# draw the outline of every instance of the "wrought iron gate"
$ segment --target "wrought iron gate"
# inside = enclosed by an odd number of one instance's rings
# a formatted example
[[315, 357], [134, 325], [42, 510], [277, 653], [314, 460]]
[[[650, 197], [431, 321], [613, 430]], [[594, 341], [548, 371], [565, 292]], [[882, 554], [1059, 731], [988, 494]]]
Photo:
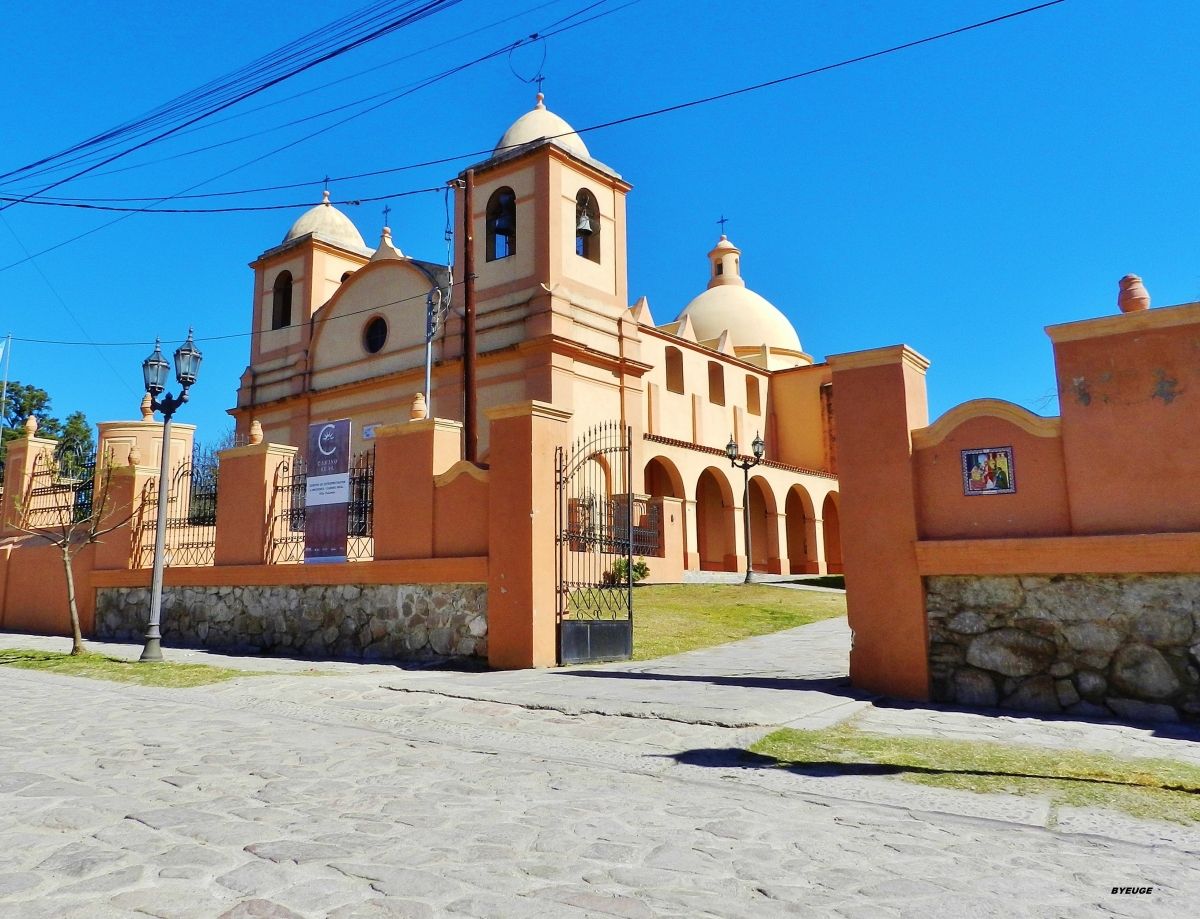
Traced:
[[568, 448], [558, 448], [556, 455], [556, 571], [558, 663], [569, 664], [630, 659], [632, 652], [634, 526], [631, 463], [631, 430], [614, 421], [593, 426]]

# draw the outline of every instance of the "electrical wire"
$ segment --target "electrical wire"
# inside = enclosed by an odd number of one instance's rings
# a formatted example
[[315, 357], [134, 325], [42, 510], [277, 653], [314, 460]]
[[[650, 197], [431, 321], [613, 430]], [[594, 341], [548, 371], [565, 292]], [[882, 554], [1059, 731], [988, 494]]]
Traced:
[[[83, 203], [42, 201], [36, 203], [48, 206], [114, 212], [157, 214], [200, 214], [269, 211], [308, 208], [315, 206], [313, 201], [284, 204], [252, 206], [240, 206], [205, 208], [175, 208], [129, 207]], [[443, 186], [410, 190], [384, 195], [327, 202], [332, 205], [347, 206], [358, 206], [365, 203], [390, 200], [415, 195], [443, 191]]]

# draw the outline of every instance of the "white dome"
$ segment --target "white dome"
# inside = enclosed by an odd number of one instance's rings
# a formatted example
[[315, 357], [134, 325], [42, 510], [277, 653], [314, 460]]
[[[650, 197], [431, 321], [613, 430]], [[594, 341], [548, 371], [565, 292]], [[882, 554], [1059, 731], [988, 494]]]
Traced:
[[513, 123], [500, 140], [492, 154], [499, 155], [513, 148], [545, 138], [554, 138], [559, 144], [577, 155], [590, 158], [590, 154], [584, 142], [566, 121], [545, 108], [543, 95], [539, 93], [536, 107]]
[[734, 349], [758, 349], [765, 344], [770, 348], [803, 354], [800, 339], [792, 324], [780, 310], [760, 295], [746, 288], [740, 273], [740, 250], [724, 236], [709, 254], [710, 278], [708, 289], [692, 300], [679, 315], [678, 320], [689, 317], [698, 341], [718, 339], [722, 332], [728, 331]]
[[323, 203], [314, 207], [302, 215], [292, 226], [284, 238], [283, 244], [314, 233], [323, 239], [348, 249], [361, 251], [367, 249], [363, 238], [351, 220], [344, 214], [328, 202], [329, 194], [326, 190]]
[[766, 344], [773, 348], [802, 352], [801, 342], [795, 329], [783, 313], [759, 294], [741, 286], [719, 286], [708, 289], [690, 302], [679, 315], [680, 321], [685, 315], [690, 317], [697, 339], [703, 341], [717, 338], [728, 329], [734, 348], [756, 348]]

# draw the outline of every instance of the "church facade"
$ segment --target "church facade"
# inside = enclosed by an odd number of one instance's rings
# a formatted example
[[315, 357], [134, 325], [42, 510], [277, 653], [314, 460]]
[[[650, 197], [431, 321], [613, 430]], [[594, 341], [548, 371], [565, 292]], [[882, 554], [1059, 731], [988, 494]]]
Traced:
[[[546, 109], [539, 94], [537, 106], [509, 127], [490, 158], [474, 166], [474, 213], [465, 214], [462, 191], [455, 191], [455, 269], [406, 257], [384, 228], [378, 247], [371, 249], [351, 220], [326, 200], [299, 218], [282, 242], [256, 259], [251, 356], [231, 412], [241, 435], [258, 421], [268, 442], [304, 445], [309, 423], [350, 417], [358, 450], [367, 450], [376, 427], [408, 420], [414, 398], [425, 389], [427, 304], [432, 290], [451, 290], [451, 310], [434, 335], [428, 415], [461, 422], [464, 409], [461, 306], [466, 221], [470, 219], [475, 243], [479, 458], [486, 465], [491, 448], [486, 411], [533, 399], [568, 413], [572, 439], [600, 422], [616, 421], [632, 430], [633, 490], [669, 500], [682, 516], [682, 546], [651, 575], [656, 580], [678, 579], [683, 571], [757, 571], [781, 574], [841, 572], [831, 370], [804, 353], [797, 332], [781, 311], [745, 286], [739, 249], [723, 236], [706, 257], [707, 286], [666, 324], [656, 324], [645, 297], [632, 302], [627, 288], [625, 179], [595, 158], [566, 122]], [[742, 475], [725, 456], [731, 437], [744, 457], [758, 435], [765, 442], [764, 460], [750, 471], [751, 560], [746, 559]]]

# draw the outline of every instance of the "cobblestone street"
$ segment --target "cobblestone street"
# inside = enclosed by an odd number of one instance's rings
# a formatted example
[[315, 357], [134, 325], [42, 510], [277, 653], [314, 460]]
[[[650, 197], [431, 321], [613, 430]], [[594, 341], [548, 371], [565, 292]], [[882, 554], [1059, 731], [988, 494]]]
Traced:
[[[1043, 800], [928, 789], [879, 775], [800, 776], [739, 761], [735, 751], [767, 732], [762, 718], [812, 727], [856, 712], [868, 729], [998, 738], [1196, 759], [1194, 740], [1130, 728], [874, 706], [837, 691], [828, 660], [844, 637], [841, 619], [674, 659], [590, 670], [634, 679], [584, 679], [577, 674], [462, 674], [339, 665], [331, 676], [260, 675], [197, 689], [171, 691], [0, 668], [0, 915], [17, 919], [324, 917], [738, 917], [1191, 916], [1200, 900], [1200, 832], [1084, 811], [1066, 814], [1049, 829]], [[1150, 895], [1113, 895], [1113, 887], [1154, 887]], [[793, 661], [791, 674], [767, 667], [768, 659]], [[759, 667], [766, 677], [737, 679]], [[808, 647], [806, 661], [786, 652]]]

